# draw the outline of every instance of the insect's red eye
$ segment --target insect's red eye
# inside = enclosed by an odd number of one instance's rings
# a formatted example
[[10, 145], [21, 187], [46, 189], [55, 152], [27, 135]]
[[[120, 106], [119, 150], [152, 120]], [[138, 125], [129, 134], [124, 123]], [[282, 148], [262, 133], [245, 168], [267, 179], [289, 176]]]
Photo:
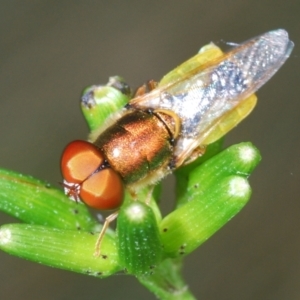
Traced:
[[86, 179], [89, 176], [104, 162], [104, 158], [100, 151], [92, 144], [85, 141], [81, 141], [77, 140], [79, 141], [74, 141], [67, 145], [63, 153], [61, 161], [61, 168], [62, 174], [65, 180], [71, 183], [80, 183]]
[[85, 181], [82, 184], [80, 191], [80, 198], [88, 205], [94, 208], [102, 210], [106, 210], [115, 209], [121, 206], [123, 199], [123, 185], [121, 180], [118, 174], [113, 170], [109, 168], [100, 171], [94, 174]]
[[81, 141], [77, 140], [70, 143], [64, 150], [61, 161], [61, 170], [65, 181], [65, 185], [69, 191], [68, 194], [74, 198], [79, 197], [88, 205], [94, 208], [101, 209], [114, 209], [120, 206], [123, 200], [123, 184], [118, 174], [112, 169], [104, 165], [105, 160], [100, 150], [90, 143], [85, 141]]

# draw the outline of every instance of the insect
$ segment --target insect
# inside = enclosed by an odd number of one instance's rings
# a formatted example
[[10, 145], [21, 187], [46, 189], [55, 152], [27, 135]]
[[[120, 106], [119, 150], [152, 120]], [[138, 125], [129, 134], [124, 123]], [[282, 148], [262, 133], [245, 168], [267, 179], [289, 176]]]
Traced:
[[[176, 169], [191, 162], [205, 152], [205, 146], [219, 139], [246, 117], [252, 110], [256, 104], [257, 99], [254, 93], [273, 76], [290, 55], [294, 45], [289, 39], [286, 30], [279, 29], [265, 33], [238, 45], [225, 54], [213, 44], [203, 47], [199, 53], [163, 77], [159, 83], [151, 82], [149, 93], [142, 87], [125, 107], [109, 118], [105, 126], [91, 134], [90, 141], [74, 141], [67, 146], [62, 156], [61, 166], [66, 194], [76, 200], [80, 199], [90, 206], [99, 209], [116, 209], [121, 206], [123, 199], [124, 187], [132, 191], [136, 191], [145, 186], [154, 184]], [[97, 248], [109, 223], [117, 216], [117, 212], [107, 218], [97, 243]]]

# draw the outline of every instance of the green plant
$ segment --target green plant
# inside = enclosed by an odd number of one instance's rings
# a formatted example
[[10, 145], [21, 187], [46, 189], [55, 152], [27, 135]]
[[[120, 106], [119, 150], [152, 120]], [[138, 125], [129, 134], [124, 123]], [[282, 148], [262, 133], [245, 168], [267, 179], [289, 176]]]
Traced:
[[[93, 254], [97, 236], [102, 226], [90, 213], [84, 204], [72, 201], [61, 191], [42, 181], [7, 170], [0, 170], [0, 210], [19, 219], [22, 223], [3, 225], [0, 229], [0, 248], [5, 252], [46, 265], [102, 278], [121, 272], [135, 276], [141, 283], [161, 299], [194, 299], [181, 275], [181, 268], [184, 257], [196, 249], [241, 210], [250, 198], [251, 192], [247, 179], [261, 159], [259, 152], [251, 143], [240, 143], [221, 151], [222, 141], [219, 140], [208, 147], [205, 155], [175, 172], [176, 182], [176, 203], [174, 211], [162, 218], [158, 204], [160, 196], [160, 183], [153, 191], [149, 205], [144, 204], [151, 191], [150, 187], [143, 189], [134, 199], [126, 192], [124, 204], [120, 209], [116, 230], [108, 229], [101, 245], [101, 256], [96, 258]], [[84, 113], [91, 130], [100, 126], [109, 115], [122, 107], [130, 97], [111, 86], [93, 88], [95, 100], [93, 107], [82, 106]]]

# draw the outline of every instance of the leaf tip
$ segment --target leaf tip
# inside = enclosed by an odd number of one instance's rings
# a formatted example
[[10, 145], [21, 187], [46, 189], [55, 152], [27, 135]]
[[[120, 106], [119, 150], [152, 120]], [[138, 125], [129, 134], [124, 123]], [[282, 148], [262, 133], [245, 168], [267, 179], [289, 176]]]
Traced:
[[3, 246], [10, 243], [12, 235], [11, 230], [7, 228], [0, 228], [0, 246]]
[[251, 188], [248, 182], [245, 178], [238, 176], [234, 176], [231, 180], [230, 178], [229, 185], [228, 194], [233, 197], [238, 198], [244, 198], [250, 195], [251, 191]]
[[240, 159], [245, 163], [250, 163], [254, 161], [258, 158], [260, 159], [260, 156], [258, 151], [253, 145], [249, 143], [245, 143], [245, 144], [240, 146], [238, 150], [238, 154]]
[[143, 205], [138, 202], [136, 202], [129, 206], [125, 209], [125, 213], [127, 216], [129, 220], [136, 222], [141, 222], [145, 217], [147, 213], [147, 211]]

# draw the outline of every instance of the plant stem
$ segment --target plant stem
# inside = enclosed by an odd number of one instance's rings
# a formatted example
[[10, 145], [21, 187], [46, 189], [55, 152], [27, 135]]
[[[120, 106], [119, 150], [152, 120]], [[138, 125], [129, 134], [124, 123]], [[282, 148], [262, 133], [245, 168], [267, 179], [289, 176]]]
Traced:
[[197, 299], [192, 295], [187, 285], [184, 281], [181, 275], [182, 259], [166, 259], [155, 269], [155, 273], [149, 276], [141, 276], [137, 277], [141, 284], [142, 284], [149, 290], [155, 294], [159, 299], [164, 300], [193, 300]]

